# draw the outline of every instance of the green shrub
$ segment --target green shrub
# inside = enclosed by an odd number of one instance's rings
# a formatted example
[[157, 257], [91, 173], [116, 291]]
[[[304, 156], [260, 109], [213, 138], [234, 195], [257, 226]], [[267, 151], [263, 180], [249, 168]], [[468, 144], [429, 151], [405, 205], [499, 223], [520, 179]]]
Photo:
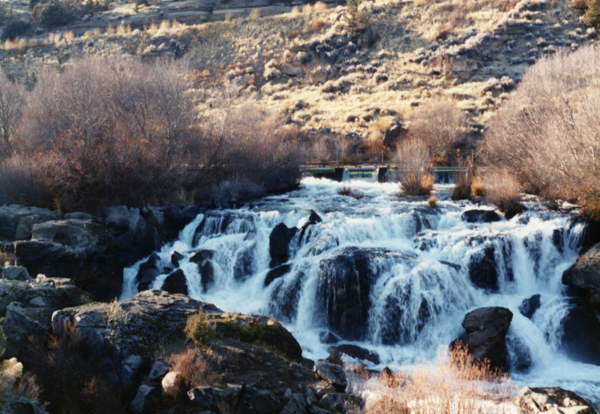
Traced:
[[68, 24], [76, 19], [76, 11], [74, 6], [69, 3], [56, 0], [54, 0], [42, 6], [39, 12], [39, 23], [43, 26], [47, 28], [65, 25]]
[[201, 311], [195, 314], [188, 318], [185, 330], [183, 331], [186, 333], [187, 337], [191, 339], [194, 344], [198, 346], [203, 346], [215, 336], [215, 332], [213, 327], [209, 323], [206, 315]]
[[27, 31], [30, 27], [29, 23], [23, 20], [18, 19], [14, 19], [9, 21], [5, 26], [2, 33], [2, 40], [14, 40], [15, 38], [23, 36]]

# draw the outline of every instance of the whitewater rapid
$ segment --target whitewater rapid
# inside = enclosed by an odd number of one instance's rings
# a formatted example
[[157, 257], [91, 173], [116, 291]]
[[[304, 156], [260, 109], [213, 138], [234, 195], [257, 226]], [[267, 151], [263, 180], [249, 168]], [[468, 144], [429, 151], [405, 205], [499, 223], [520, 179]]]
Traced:
[[[328, 310], [331, 304], [323, 299], [331, 287], [319, 280], [324, 264], [348, 247], [377, 252], [370, 265], [375, 275], [369, 294], [370, 304], [365, 329], [359, 339], [342, 341], [376, 351], [382, 362], [370, 368], [409, 365], [420, 358], [434, 360], [438, 345], [447, 345], [463, 332], [461, 323], [467, 311], [486, 306], [501, 306], [510, 309], [514, 315], [508, 334], [511, 365], [526, 359], [530, 368], [525, 371], [512, 370], [509, 375], [518, 384], [533, 386], [561, 386], [600, 403], [600, 367], [572, 361], [560, 352], [561, 322], [570, 308], [561, 281], [562, 273], [576, 260], [583, 226], [567, 213], [547, 210], [539, 203], [527, 203], [527, 211], [512, 219], [489, 223], [468, 223], [461, 219], [461, 212], [479, 207], [468, 202], [439, 201], [437, 210], [429, 209], [425, 201], [411, 201], [398, 197], [398, 185], [356, 181], [339, 183], [323, 179], [305, 178], [300, 189], [287, 194], [265, 198], [240, 209], [220, 209], [201, 214], [181, 232], [179, 239], [156, 253], [166, 267], [175, 251], [184, 255], [179, 264], [186, 276], [189, 295], [195, 299], [215, 304], [222, 310], [270, 315], [283, 322], [301, 344], [305, 357], [315, 359], [327, 357], [329, 345], [321, 343], [321, 335], [331, 329], [332, 318]], [[269, 236], [276, 225], [303, 228], [313, 210], [323, 220], [292, 237], [289, 250], [289, 271], [266, 286], [265, 279], [270, 267]], [[469, 277], [469, 265], [485, 255], [490, 259], [497, 278], [497, 288], [490, 291], [474, 285]], [[204, 290], [198, 265], [188, 260], [199, 250], [211, 250], [214, 281]], [[125, 270], [122, 300], [137, 294], [136, 276], [141, 262]], [[541, 306], [530, 320], [520, 313], [519, 308], [523, 301], [537, 294], [541, 295]], [[337, 194], [340, 186], [350, 186], [364, 196], [360, 199]], [[149, 288], [160, 289], [167, 274], [158, 277]]]

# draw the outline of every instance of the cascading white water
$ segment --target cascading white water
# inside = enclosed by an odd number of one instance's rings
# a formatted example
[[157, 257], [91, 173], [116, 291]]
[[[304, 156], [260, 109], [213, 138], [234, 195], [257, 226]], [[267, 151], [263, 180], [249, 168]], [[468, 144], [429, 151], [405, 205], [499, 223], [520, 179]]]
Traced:
[[[361, 199], [340, 195], [337, 191], [342, 184], [327, 180], [307, 178], [300, 189], [284, 195], [269, 197], [242, 209], [212, 211], [198, 217], [182, 231], [179, 240], [157, 253], [161, 268], [171, 267], [171, 255], [176, 251], [183, 254], [178, 266], [185, 274], [190, 297], [215, 304], [225, 311], [268, 314], [282, 321], [294, 334], [302, 346], [306, 357], [313, 359], [327, 357], [329, 345], [321, 343], [321, 335], [329, 329], [345, 337], [344, 343], [353, 343], [376, 352], [382, 360], [378, 367], [409, 364], [418, 358], [435, 359], [437, 346], [448, 344], [460, 335], [462, 319], [469, 310], [486, 306], [501, 306], [510, 309], [514, 315], [508, 335], [509, 358], [514, 369], [511, 375], [516, 382], [532, 386], [562, 386], [594, 401], [600, 400], [600, 367], [572, 361], [560, 353], [561, 323], [570, 305], [562, 292], [561, 275], [577, 259], [578, 241], [583, 228], [569, 214], [550, 211], [535, 203], [528, 203], [526, 212], [512, 219], [489, 223], [466, 223], [460, 213], [476, 207], [467, 202], [438, 201], [438, 210], [428, 208], [424, 201], [406, 201], [397, 197], [398, 185], [355, 181], [350, 185], [364, 195]], [[312, 209], [323, 219], [296, 232], [289, 245], [288, 267], [267, 286], [265, 282], [270, 266], [269, 236], [278, 223], [301, 229], [307, 222]], [[141, 262], [125, 270], [122, 300], [137, 294], [136, 276]], [[530, 320], [519, 312], [523, 300], [540, 294], [541, 306]], [[203, 277], [199, 264], [189, 260], [198, 253], [211, 264], [211, 278]], [[361, 267], [361, 278], [345, 267], [349, 260]], [[156, 277], [150, 288], [161, 289], [167, 274]], [[350, 283], [349, 290], [360, 288], [361, 294], [343, 293]], [[523, 371], [516, 370], [522, 364], [529, 368]]]

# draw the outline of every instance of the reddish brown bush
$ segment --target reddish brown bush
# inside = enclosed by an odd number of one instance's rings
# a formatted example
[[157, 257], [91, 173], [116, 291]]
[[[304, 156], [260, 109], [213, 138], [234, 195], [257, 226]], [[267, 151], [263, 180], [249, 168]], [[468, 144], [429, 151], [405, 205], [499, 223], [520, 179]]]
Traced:
[[25, 101], [25, 88], [18, 84], [10, 81], [4, 72], [0, 70], [0, 158], [6, 157], [12, 153], [14, 132], [20, 119], [23, 105]]
[[88, 346], [82, 339], [79, 329], [72, 323], [66, 323], [58, 326], [49, 337], [47, 343], [38, 345], [37, 354], [37, 365], [33, 368], [42, 389], [41, 399], [49, 403], [48, 408], [50, 412], [63, 414], [90, 413], [100, 414], [123, 413], [125, 404], [120, 400], [119, 390], [110, 383], [108, 374], [100, 368], [100, 362], [95, 351]]
[[419, 139], [426, 143], [433, 156], [445, 158], [449, 155], [449, 151], [465, 140], [468, 130], [468, 120], [465, 112], [449, 101], [441, 100], [435, 100], [427, 103], [415, 111], [409, 129], [409, 136], [415, 139]]
[[418, 139], [409, 139], [402, 142], [398, 147], [395, 158], [399, 168], [398, 177], [403, 195], [430, 195], [434, 181], [429, 172], [430, 168], [430, 153], [426, 143]]
[[215, 369], [216, 362], [210, 354], [204, 352], [200, 349], [195, 347], [188, 347], [179, 353], [171, 355], [170, 360], [171, 371], [175, 371], [179, 373], [184, 380], [186, 384], [187, 389], [200, 386], [209, 386], [213, 385], [217, 377], [217, 373]]

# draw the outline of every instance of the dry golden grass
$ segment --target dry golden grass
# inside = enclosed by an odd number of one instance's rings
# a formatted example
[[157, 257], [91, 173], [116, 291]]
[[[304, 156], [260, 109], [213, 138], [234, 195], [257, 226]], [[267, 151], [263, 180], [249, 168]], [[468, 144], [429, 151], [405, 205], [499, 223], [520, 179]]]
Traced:
[[317, 13], [321, 13], [327, 10], [327, 6], [324, 2], [320, 1], [318, 1], [314, 6], [314, 11]]
[[430, 208], [438, 209], [437, 202], [438, 201], [437, 198], [435, 196], [432, 196], [428, 199], [427, 203]]
[[106, 34], [109, 36], [111, 36], [115, 34], [115, 30], [113, 26], [112, 25], [108, 25], [106, 28]]
[[454, 414], [480, 414], [492, 412], [492, 406], [497, 414], [508, 412], [508, 403], [514, 396], [516, 390], [508, 378], [490, 368], [489, 363], [475, 361], [464, 345], [458, 345], [450, 355], [446, 348], [442, 346], [438, 351], [438, 357], [436, 363], [426, 362], [419, 363], [410, 370], [400, 369], [398, 373], [384, 372], [374, 381], [367, 384], [368, 392], [364, 393], [366, 399], [365, 414], [439, 414], [443, 413]]
[[63, 39], [64, 37], [65, 42], [67, 45], [71, 44], [74, 38], [74, 35], [72, 31], [68, 31], [63, 34]]
[[249, 15], [249, 18], [251, 21], [255, 21], [260, 17], [260, 13], [259, 9], [256, 8], [252, 10]]

